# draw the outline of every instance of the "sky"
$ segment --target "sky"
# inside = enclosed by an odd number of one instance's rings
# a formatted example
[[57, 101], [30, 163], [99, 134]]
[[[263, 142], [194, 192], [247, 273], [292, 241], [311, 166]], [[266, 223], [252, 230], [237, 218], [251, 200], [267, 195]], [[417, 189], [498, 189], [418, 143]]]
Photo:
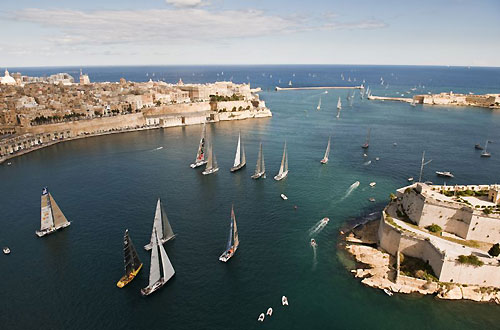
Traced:
[[229, 0], [44, 0], [1, 0], [0, 13], [0, 67], [117, 65], [294, 64], [346, 64], [500, 66], [500, 0], [357, 0], [353, 1], [327, 0], [255, 0], [251, 1]]

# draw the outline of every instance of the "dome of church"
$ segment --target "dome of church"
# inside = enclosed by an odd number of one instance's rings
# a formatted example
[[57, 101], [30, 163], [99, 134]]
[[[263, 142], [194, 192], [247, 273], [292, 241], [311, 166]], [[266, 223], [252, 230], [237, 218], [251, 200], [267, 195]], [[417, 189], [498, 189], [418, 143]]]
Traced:
[[14, 78], [10, 76], [10, 75], [7, 69], [6, 68], [4, 77], [2, 77], [0, 78], [0, 82], [1, 84], [12, 85], [16, 84], [16, 82]]

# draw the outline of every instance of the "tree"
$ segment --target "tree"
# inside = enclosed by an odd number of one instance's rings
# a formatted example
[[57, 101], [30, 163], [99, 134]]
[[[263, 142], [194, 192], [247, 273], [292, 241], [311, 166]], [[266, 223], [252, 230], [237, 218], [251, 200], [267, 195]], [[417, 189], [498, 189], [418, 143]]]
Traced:
[[498, 243], [496, 243], [489, 249], [488, 254], [494, 257], [496, 257], [500, 255], [500, 244]]

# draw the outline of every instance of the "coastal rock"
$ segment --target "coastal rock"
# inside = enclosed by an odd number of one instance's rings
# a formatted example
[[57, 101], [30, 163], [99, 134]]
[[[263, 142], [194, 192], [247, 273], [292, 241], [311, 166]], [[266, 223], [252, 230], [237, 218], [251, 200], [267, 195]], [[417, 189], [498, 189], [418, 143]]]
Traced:
[[463, 299], [463, 295], [462, 292], [461, 287], [457, 286], [454, 286], [449, 289], [442, 290], [437, 296], [438, 298], [443, 299], [456, 300]]

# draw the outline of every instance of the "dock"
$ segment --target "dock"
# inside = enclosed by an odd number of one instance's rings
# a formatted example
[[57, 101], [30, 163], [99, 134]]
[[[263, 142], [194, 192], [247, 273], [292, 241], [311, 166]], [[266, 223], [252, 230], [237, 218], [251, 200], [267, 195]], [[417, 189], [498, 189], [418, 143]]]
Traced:
[[275, 89], [277, 91], [297, 90], [314, 90], [333, 89], [362, 89], [365, 87], [363, 86], [326, 86], [320, 87], [322, 86], [316, 87], [280, 87], [276, 86]]
[[401, 102], [412, 103], [413, 99], [413, 98], [394, 97], [389, 97], [375, 96], [371, 95], [367, 97], [369, 100], [392, 101], [397, 101]]

